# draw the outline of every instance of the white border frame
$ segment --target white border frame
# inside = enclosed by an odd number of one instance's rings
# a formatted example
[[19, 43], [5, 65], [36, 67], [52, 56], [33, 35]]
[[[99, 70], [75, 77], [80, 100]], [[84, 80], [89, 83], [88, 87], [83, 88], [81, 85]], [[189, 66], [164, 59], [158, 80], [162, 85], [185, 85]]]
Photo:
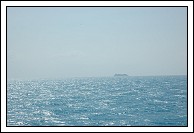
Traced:
[[[168, 132], [193, 132], [193, 1], [88, 1], [55, 1], [23, 1], [1, 1], [1, 64], [2, 62], [1, 69], [1, 124], [1, 131], [4, 132], [60, 132], [113, 132], [155, 132], [159, 131]], [[188, 88], [188, 116], [189, 114], [188, 121], [188, 127], [46, 127], [6, 127], [6, 6], [188, 6], [188, 79], [188, 83], [189, 81]]]

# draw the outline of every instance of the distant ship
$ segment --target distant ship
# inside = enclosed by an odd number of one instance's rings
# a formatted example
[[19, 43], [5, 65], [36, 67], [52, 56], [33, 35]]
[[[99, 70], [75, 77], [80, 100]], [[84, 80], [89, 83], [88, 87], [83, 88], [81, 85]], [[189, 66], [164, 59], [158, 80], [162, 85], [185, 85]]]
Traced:
[[113, 76], [117, 77], [115, 76], [120, 76], [125, 77], [129, 75], [125, 74], [116, 74]]

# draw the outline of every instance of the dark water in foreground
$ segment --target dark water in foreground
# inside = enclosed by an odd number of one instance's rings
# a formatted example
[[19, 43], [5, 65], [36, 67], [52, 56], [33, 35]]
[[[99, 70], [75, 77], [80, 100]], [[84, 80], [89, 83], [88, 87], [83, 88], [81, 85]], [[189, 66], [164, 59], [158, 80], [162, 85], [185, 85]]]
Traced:
[[7, 102], [7, 125], [10, 126], [187, 126], [187, 76], [150, 76], [148, 77], [115, 77], [93, 78], [74, 78], [62, 80], [40, 80], [26, 81], [16, 80], [8, 81], [7, 94], [8, 97]]

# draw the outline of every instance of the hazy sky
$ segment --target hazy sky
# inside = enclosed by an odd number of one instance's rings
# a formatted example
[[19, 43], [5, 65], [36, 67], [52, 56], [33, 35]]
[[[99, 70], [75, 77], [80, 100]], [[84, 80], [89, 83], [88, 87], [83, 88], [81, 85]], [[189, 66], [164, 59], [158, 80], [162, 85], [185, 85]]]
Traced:
[[139, 7], [53, 7], [8, 7], [7, 12], [7, 65], [8, 79], [52, 78], [75, 77], [98, 76], [112, 76], [116, 73], [125, 73], [132, 76], [139, 75], [185, 75], [187, 71], [187, 11], [186, 7]]

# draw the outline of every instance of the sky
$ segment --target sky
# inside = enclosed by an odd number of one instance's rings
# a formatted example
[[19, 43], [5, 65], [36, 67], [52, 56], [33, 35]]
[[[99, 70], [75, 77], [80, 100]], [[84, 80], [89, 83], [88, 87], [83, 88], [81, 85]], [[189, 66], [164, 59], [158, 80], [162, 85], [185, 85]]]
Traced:
[[51, 78], [82, 77], [95, 77], [112, 76], [116, 73], [124, 73], [130, 76], [168, 75], [187, 75], [187, 7], [7, 7], [7, 73], [8, 79], [28, 79]]

